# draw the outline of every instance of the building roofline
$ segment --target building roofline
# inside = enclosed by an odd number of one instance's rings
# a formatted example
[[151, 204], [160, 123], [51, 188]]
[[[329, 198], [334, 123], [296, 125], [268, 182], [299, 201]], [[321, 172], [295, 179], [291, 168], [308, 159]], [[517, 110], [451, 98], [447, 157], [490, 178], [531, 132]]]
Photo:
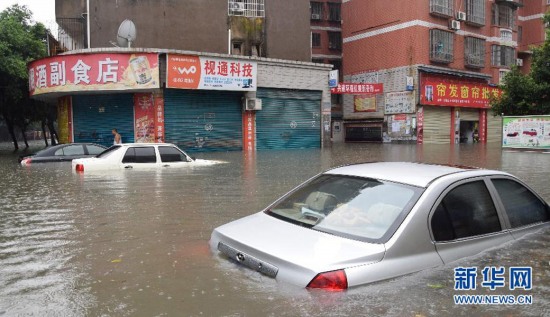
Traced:
[[453, 69], [441, 67], [421, 65], [417, 67], [420, 72], [440, 74], [453, 75], [453, 76], [464, 77], [475, 78], [480, 79], [491, 80], [492, 76], [487, 74], [472, 72], [460, 70]]

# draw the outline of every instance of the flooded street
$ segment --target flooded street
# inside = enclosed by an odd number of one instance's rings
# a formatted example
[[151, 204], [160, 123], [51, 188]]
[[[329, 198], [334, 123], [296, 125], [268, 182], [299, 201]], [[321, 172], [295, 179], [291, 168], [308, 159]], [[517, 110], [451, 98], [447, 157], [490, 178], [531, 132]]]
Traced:
[[[550, 202], [550, 154], [501, 151], [499, 146], [470, 145], [466, 146], [347, 144], [318, 150], [262, 151], [248, 157], [239, 152], [197, 154], [197, 158], [223, 160], [224, 164], [176, 170], [110, 172], [78, 175], [71, 172], [70, 163], [22, 167], [8, 147], [0, 148], [0, 316], [368, 316], [377, 315], [400, 316], [550, 316], [550, 229], [471, 258], [464, 259], [447, 266], [336, 293], [300, 289], [240, 268], [213, 255], [208, 247], [209, 236], [215, 227], [261, 210], [278, 197], [308, 178], [328, 168], [344, 164], [371, 161], [412, 161], [468, 165], [504, 170], [521, 178], [545, 199]], [[453, 302], [453, 268], [460, 266], [492, 266], [532, 266], [533, 270], [533, 305], [523, 306], [472, 305], [456, 306]], [[476, 294], [486, 294], [486, 289], [478, 289]]]

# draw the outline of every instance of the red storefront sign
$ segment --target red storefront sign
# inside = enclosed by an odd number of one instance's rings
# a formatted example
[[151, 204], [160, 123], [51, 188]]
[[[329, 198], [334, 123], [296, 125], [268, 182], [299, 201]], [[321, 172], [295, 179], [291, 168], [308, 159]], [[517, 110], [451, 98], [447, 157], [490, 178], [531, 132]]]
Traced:
[[482, 82], [477, 82], [454, 79], [449, 77], [423, 75], [421, 79], [421, 97], [420, 102], [422, 105], [445, 106], [453, 106], [473, 108], [490, 108], [490, 99], [500, 97], [502, 92], [498, 87], [494, 87]]
[[255, 133], [256, 129], [255, 124], [255, 111], [244, 111], [242, 116], [243, 120], [243, 151], [251, 151], [255, 150]]
[[378, 94], [383, 93], [383, 83], [339, 83], [337, 87], [331, 89], [331, 94]]
[[164, 142], [164, 114], [163, 99], [161, 95], [157, 96], [150, 93], [139, 93], [134, 95], [134, 137], [136, 143], [159, 143]]
[[90, 91], [109, 90], [126, 90], [159, 88], [159, 78], [158, 55], [153, 53], [138, 53], [130, 54], [114, 53], [112, 54], [89, 54], [59, 55], [38, 60], [30, 63], [28, 68], [29, 74], [29, 90], [31, 95], [55, 92]]

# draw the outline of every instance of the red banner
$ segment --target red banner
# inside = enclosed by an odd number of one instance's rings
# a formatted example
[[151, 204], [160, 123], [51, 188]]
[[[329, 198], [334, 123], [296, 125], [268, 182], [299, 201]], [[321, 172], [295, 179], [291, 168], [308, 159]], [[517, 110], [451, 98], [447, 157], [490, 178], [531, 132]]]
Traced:
[[256, 131], [255, 122], [255, 111], [244, 111], [242, 116], [243, 120], [243, 151], [251, 151], [255, 150], [255, 129]]
[[420, 102], [422, 105], [445, 106], [451, 106], [475, 108], [490, 108], [490, 100], [492, 97], [497, 98], [502, 94], [501, 90], [497, 87], [492, 87], [485, 83], [459, 80], [445, 77], [427, 76], [423, 76], [421, 84], [421, 97]]
[[55, 92], [90, 91], [99, 90], [126, 90], [159, 88], [159, 78], [158, 55], [153, 53], [144, 53], [124, 54], [114, 53], [112, 54], [91, 54], [59, 55], [34, 61], [29, 64], [29, 90], [31, 95]]
[[164, 142], [164, 105], [162, 95], [156, 95], [149, 93], [138, 93], [134, 95], [134, 138], [136, 143], [153, 143], [157, 142], [160, 143]]
[[337, 87], [331, 89], [331, 94], [378, 94], [383, 93], [383, 83], [339, 83]]

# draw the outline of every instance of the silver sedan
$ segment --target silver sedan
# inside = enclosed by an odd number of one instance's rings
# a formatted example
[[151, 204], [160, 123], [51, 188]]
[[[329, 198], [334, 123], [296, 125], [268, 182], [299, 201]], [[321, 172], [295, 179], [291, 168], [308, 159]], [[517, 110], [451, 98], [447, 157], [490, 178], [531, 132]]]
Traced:
[[222, 257], [278, 280], [304, 287], [337, 290], [382, 280], [442, 265], [480, 252], [538, 230], [550, 224], [550, 207], [545, 201], [515, 177], [505, 172], [472, 168], [411, 163], [385, 162], [353, 165], [329, 170], [307, 181], [278, 200], [262, 211], [216, 228], [211, 235], [210, 248]]

